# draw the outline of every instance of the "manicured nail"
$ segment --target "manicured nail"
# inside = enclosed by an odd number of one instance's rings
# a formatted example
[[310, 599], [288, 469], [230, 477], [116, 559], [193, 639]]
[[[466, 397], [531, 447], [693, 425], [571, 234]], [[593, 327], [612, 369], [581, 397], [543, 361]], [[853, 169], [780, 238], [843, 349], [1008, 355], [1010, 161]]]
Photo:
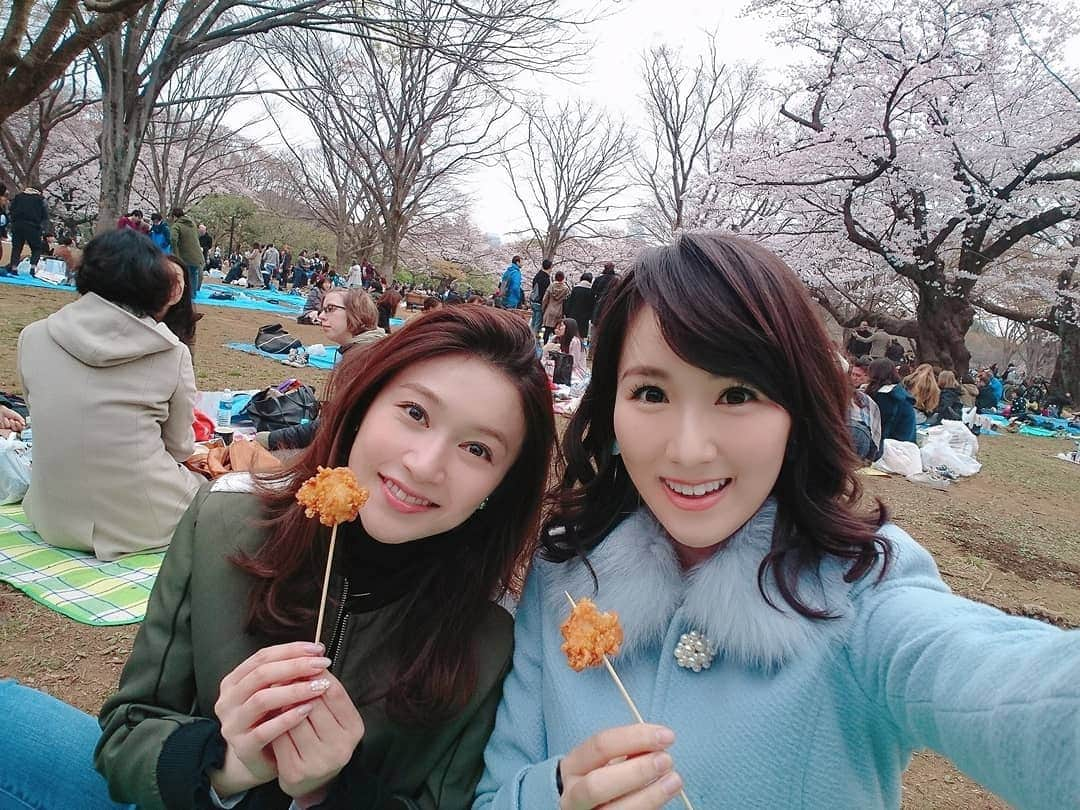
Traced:
[[309, 682], [309, 689], [313, 692], [323, 692], [330, 688], [330, 681], [327, 679], [319, 679]]
[[660, 779], [660, 785], [666, 795], [674, 795], [678, 793], [682, 786], [682, 781], [680, 776], [673, 772], [666, 775]]
[[298, 715], [302, 717], [306, 717], [311, 712], [313, 707], [309, 702], [299, 707]]
[[330, 667], [331, 663], [331, 659], [324, 657], [310, 659], [308, 663], [310, 667], [317, 670], [326, 669]]
[[658, 744], [666, 746], [672, 744], [675, 740], [675, 735], [673, 731], [666, 728], [656, 730], [655, 739]]
[[325, 646], [321, 643], [308, 643], [305, 649], [308, 653], [312, 655], [322, 655], [325, 651]]
[[665, 753], [654, 755], [653, 760], [653, 764], [655, 771], [658, 775], [663, 774], [670, 770], [672, 766], [672, 760], [671, 756]]

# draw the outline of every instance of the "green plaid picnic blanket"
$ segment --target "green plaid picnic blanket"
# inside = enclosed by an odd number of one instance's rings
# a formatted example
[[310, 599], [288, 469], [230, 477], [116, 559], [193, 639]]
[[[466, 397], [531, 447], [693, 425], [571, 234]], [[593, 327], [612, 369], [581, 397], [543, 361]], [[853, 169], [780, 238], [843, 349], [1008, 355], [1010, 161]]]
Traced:
[[149, 597], [165, 552], [130, 555], [113, 562], [104, 562], [86, 552], [55, 548], [45, 543], [27, 524], [21, 504], [0, 506], [0, 581], [8, 583], [41, 604], [81, 623], [98, 626], [113, 626], [140, 622], [144, 618]]

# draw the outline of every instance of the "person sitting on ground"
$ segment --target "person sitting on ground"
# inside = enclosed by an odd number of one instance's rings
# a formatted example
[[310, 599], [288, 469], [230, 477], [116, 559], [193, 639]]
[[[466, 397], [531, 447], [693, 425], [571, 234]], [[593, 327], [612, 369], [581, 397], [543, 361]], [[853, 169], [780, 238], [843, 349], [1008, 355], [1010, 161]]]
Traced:
[[879, 358], [872, 361], [869, 368], [869, 381], [866, 392], [879, 407], [882, 426], [882, 438], [908, 442], [916, 442], [916, 416], [913, 397], [902, 385], [895, 365], [886, 358]]
[[46, 543], [59, 547], [91, 551], [102, 560], [167, 546], [180, 519], [203, 479], [182, 466], [194, 449], [193, 413], [196, 391], [189, 349], [160, 320], [184, 295], [179, 274], [147, 237], [129, 229], [103, 233], [88, 243], [77, 281], [80, 298], [23, 330], [18, 340], [18, 371], [34, 420], [34, 461], [30, 486], [23, 503], [26, 514]]
[[[325, 294], [319, 320], [328, 342], [337, 344], [339, 357], [344, 357], [346, 353], [365, 349], [387, 337], [387, 333], [377, 325], [378, 313], [376, 306], [370, 295], [361, 289], [352, 288], [329, 291]], [[294, 449], [304, 448], [311, 445], [319, 419], [315, 419], [309, 422], [272, 431], [262, 431], [256, 434], [256, 440], [269, 450]]]
[[311, 261], [306, 250], [301, 250], [297, 257], [293, 267], [290, 292], [299, 294], [301, 289], [307, 284], [308, 273], [311, 266]]
[[68, 285], [74, 285], [77, 272], [82, 261], [83, 251], [75, 246], [74, 239], [70, 236], [65, 236], [60, 240], [60, 244], [53, 249], [53, 256], [65, 262], [65, 278], [63, 284]]
[[916, 415], [920, 423], [925, 422], [930, 415], [936, 411], [940, 395], [940, 391], [933, 368], [929, 363], [923, 363], [918, 366], [913, 373], [903, 379], [904, 386], [913, 396], [915, 400]]
[[990, 376], [988, 382], [992, 389], [997, 402], [1001, 402], [1003, 400], [1004, 392], [1004, 385], [997, 372], [996, 364], [991, 366], [989, 370]]
[[968, 371], [963, 376], [960, 387], [961, 393], [961, 400], [963, 407], [968, 408], [975, 407], [978, 394], [979, 394], [979, 387], [970, 371]]
[[954, 373], [946, 369], [939, 374], [937, 382], [940, 393], [937, 407], [928, 420], [931, 424], [939, 424], [942, 420], [962, 421], [963, 415], [962, 391]]
[[548, 287], [543, 297], [541, 307], [542, 311], [543, 343], [548, 342], [558, 322], [562, 319], [565, 302], [571, 291], [565, 280], [565, 273], [560, 270], [555, 273], [554, 280]]
[[865, 373], [865, 366], [861, 367], [849, 363], [841, 354], [839, 360], [841, 367], [847, 374], [853, 388], [848, 417], [848, 425], [856, 455], [867, 462], [872, 462], [881, 457], [883, 448], [881, 415], [878, 407], [872, 398], [862, 391], [861, 387], [868, 379]]
[[861, 356], [851, 362], [849, 376], [855, 388], [864, 391], [869, 381], [869, 366], [872, 361], [869, 356]]
[[[192, 290], [189, 284], [184, 283], [181, 297], [165, 314], [161, 320], [180, 340], [188, 349], [194, 364], [196, 323], [203, 318], [202, 313], [197, 312], [194, 307]], [[165, 260], [174, 270], [182, 275], [181, 282], [187, 279], [186, 265], [177, 257], [166, 253]]]
[[[324, 433], [288, 467], [266, 476], [233, 475], [206, 486], [178, 527], [120, 682], [96, 720], [42, 692], [0, 679], [0, 712], [5, 717], [3, 794], [23, 808], [101, 810], [227, 807], [273, 809], [461, 810], [470, 807], [512, 651], [513, 619], [497, 602], [510, 592], [535, 546], [555, 431], [550, 394], [527, 325], [515, 316], [476, 309], [440, 310], [377, 346], [336, 383], [324, 415]], [[357, 516], [341, 524], [331, 568], [326, 528], [295, 498], [303, 483], [323, 467], [347, 466], [370, 497]], [[326, 569], [332, 609], [318, 610]], [[459, 396], [462, 378], [475, 398]], [[322, 644], [311, 643], [321, 618]]]
[[391, 287], [384, 292], [376, 303], [378, 312], [378, 326], [384, 330], [386, 334], [390, 334], [391, 330], [391, 320], [396, 314], [402, 299], [400, 292], [395, 287]]
[[298, 324], [319, 325], [320, 321], [320, 313], [322, 309], [325, 296], [334, 286], [329, 278], [322, 278], [310, 288], [302, 313], [297, 319]]
[[[548, 357], [550, 353], [559, 352], [572, 355], [573, 360], [572, 377], [579, 379], [586, 373], [586, 361], [584, 349], [579, 334], [579, 325], [573, 318], [562, 318], [556, 326], [552, 338], [543, 348], [544, 354]], [[549, 374], [553, 371], [554, 363], [547, 363], [550, 365]]]
[[976, 398], [977, 413], [984, 413], [990, 411], [995, 411], [999, 402], [998, 394], [995, 387], [992, 383], [993, 375], [989, 369], [984, 369], [979, 373], [978, 382], [978, 394]]

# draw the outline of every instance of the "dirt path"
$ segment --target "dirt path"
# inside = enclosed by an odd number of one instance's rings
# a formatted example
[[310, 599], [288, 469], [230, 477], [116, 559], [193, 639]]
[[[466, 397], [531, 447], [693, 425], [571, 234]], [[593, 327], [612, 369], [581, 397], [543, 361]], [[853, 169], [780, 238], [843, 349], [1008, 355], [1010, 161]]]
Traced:
[[[898, 479], [865, 478], [867, 493], [885, 500], [896, 521], [932, 551], [946, 581], [956, 592], [1013, 613], [1036, 617], [1066, 627], [1080, 627], [1080, 467], [1053, 459], [1053, 454], [1072, 447], [1069, 441], [1009, 435], [982, 439], [979, 458], [985, 466], [981, 473], [943, 493]], [[93, 713], [116, 684], [137, 628], [94, 628], [78, 625], [40, 606], [0, 583], [0, 677], [15, 677]], [[320, 388], [328, 375], [312, 369], [293, 369], [221, 347], [229, 340], [252, 340], [260, 325], [279, 321], [305, 341], [320, 342], [321, 331], [272, 314], [203, 307], [205, 317], [199, 325], [196, 372], [200, 389], [262, 387], [294, 376]], [[938, 756], [918, 753], [904, 778], [904, 810], [997, 810], [1008, 806], [969, 781]], [[18, 391], [14, 345], [21, 327], [48, 314], [73, 297], [69, 294], [0, 285], [0, 391]]]

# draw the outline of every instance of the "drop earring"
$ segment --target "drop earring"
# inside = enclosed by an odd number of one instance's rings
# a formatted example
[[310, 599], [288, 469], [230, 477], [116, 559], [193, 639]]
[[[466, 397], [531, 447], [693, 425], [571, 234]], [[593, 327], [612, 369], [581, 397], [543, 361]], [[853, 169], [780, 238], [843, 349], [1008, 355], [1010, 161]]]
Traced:
[[613, 439], [611, 453], [614, 457], [620, 455], [621, 451], [618, 441]]
[[480, 503], [476, 510], [477, 511], [481, 511], [485, 508], [488, 503], [488, 499], [486, 496]]

